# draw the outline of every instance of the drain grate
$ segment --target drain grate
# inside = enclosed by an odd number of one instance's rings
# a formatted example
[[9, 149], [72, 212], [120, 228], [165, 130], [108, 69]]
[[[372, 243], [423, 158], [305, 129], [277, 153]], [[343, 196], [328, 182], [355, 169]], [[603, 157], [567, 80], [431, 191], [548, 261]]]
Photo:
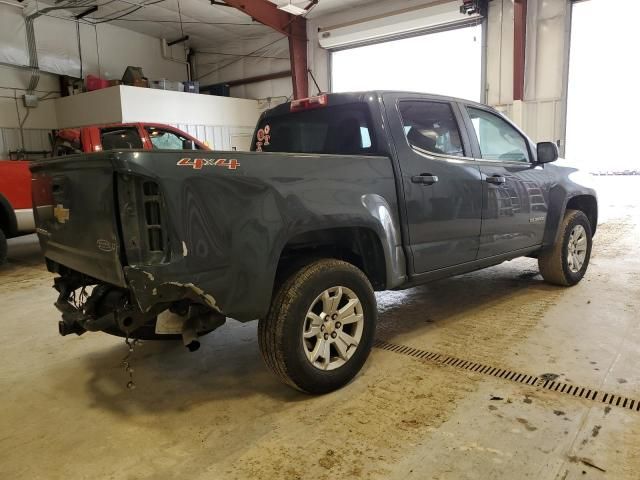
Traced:
[[536, 387], [592, 401], [628, 409], [640, 413], [640, 401], [619, 395], [600, 391], [595, 389], [557, 381], [541, 376], [532, 375], [508, 369], [500, 368], [447, 355], [423, 350], [403, 345], [395, 344], [380, 340], [376, 340], [374, 346], [380, 349], [409, 356], [418, 359], [437, 363], [474, 372]]

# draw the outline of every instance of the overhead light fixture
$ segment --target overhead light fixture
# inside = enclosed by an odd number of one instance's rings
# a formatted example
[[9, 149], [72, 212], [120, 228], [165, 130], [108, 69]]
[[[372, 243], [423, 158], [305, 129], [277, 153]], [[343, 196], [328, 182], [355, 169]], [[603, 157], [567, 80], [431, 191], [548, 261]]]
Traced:
[[293, 15], [297, 15], [297, 16], [305, 14], [307, 10], [304, 8], [299, 7], [291, 3], [291, 0], [289, 0], [289, 3], [277, 6], [278, 9], [286, 12]]

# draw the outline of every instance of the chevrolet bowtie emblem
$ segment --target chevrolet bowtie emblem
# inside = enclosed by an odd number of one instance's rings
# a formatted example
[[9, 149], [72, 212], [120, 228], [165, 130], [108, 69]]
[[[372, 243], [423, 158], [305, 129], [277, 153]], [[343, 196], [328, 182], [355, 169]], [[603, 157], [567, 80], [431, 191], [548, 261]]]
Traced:
[[70, 216], [70, 211], [62, 205], [58, 204], [54, 209], [53, 212], [54, 216], [58, 222], [63, 224], [67, 222], [69, 220]]

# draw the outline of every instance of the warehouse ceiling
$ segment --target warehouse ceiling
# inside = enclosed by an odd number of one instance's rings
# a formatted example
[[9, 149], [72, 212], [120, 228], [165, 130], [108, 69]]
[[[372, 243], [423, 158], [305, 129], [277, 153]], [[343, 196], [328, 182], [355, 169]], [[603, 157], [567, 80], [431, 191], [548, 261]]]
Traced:
[[[159, 38], [165, 38], [169, 41], [189, 35], [188, 45], [195, 49], [216, 47], [222, 43], [233, 41], [260, 39], [273, 32], [270, 28], [252, 20], [249, 16], [234, 8], [218, 4], [212, 4], [209, 0], [69, 0], [55, 3], [56, 6], [74, 6], [68, 10], [50, 12], [49, 15], [70, 18], [94, 6], [98, 5], [98, 10], [85, 16], [81, 21], [93, 24], [104, 22]], [[318, 4], [308, 13], [308, 18], [313, 18], [318, 16], [359, 7], [372, 2], [365, 0], [319, 0]], [[309, 2], [293, 1], [295, 5], [305, 7]], [[276, 4], [290, 3], [287, 0], [269, 0]]]

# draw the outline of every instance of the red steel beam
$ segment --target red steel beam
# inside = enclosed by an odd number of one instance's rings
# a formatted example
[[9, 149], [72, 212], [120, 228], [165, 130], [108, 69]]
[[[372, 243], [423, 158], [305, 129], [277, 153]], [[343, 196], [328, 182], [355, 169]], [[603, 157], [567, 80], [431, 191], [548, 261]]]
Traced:
[[307, 41], [307, 30], [306, 19], [299, 17], [295, 17], [291, 25], [291, 29], [292, 33], [289, 37], [289, 47], [294, 99], [305, 98], [309, 96], [308, 79]]
[[255, 20], [275, 30], [288, 36], [289, 34], [289, 26], [294, 16], [288, 13], [278, 9], [276, 5], [266, 0], [225, 0], [226, 4], [244, 12]]
[[526, 38], [527, 0], [514, 0], [514, 50], [513, 73], [513, 94], [514, 100], [524, 100], [525, 69]]
[[308, 97], [307, 54], [307, 38], [306, 19], [298, 16], [293, 15], [278, 9], [276, 5], [266, 0], [225, 0], [226, 4], [243, 12], [259, 22], [287, 36], [289, 41], [289, 50], [293, 88], [293, 95], [295, 99]]

